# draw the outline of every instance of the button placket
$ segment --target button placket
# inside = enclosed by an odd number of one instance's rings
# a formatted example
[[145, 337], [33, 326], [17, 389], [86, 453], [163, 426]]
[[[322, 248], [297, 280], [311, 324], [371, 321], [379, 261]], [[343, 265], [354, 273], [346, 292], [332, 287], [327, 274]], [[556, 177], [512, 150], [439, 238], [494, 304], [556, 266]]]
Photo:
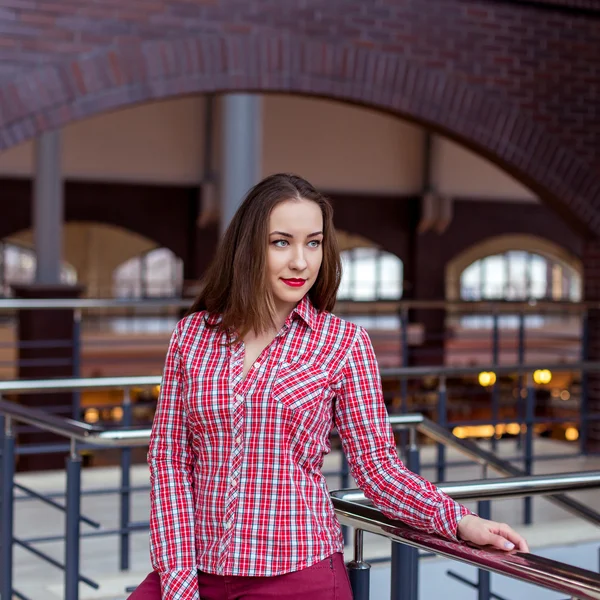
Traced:
[[220, 566], [224, 569], [230, 557], [229, 549], [231, 544], [235, 527], [236, 516], [238, 507], [238, 492], [239, 488], [238, 484], [241, 473], [242, 458], [244, 453], [243, 443], [244, 439], [244, 421], [245, 399], [242, 394], [238, 393], [233, 398], [232, 424], [231, 437], [232, 441], [231, 460], [231, 466], [228, 480], [229, 484], [226, 499], [226, 507], [223, 526], [224, 530], [224, 541], [221, 549]]

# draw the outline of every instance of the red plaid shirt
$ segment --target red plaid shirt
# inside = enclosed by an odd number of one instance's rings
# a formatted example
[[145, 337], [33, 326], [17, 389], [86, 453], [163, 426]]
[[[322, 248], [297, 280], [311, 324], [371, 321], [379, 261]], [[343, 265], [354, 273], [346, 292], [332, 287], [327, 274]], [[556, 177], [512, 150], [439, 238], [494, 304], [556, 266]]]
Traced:
[[289, 316], [280, 332], [243, 378], [244, 344], [227, 345], [227, 337], [206, 326], [219, 320], [200, 312], [181, 320], [173, 334], [167, 356], [149, 450], [151, 473], [151, 553], [153, 565], [160, 575], [164, 599], [198, 599], [197, 569], [219, 575], [271, 576], [303, 569], [343, 549], [343, 539], [321, 470], [324, 455], [330, 451], [329, 432], [337, 425], [353, 476], [363, 491], [384, 513], [423, 530], [454, 539], [459, 518], [469, 511], [405, 468], [398, 458], [382, 395], [378, 365], [366, 331], [331, 314], [317, 312], [306, 296]]

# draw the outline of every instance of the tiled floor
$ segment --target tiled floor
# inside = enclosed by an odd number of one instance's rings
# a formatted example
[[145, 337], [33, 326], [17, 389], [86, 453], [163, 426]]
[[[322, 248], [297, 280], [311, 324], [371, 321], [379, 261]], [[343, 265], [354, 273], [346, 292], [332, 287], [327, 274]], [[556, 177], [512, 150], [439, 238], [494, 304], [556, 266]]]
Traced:
[[[510, 523], [525, 534], [534, 550], [550, 552], [555, 559], [583, 566], [589, 562], [597, 568], [597, 549], [600, 542], [600, 530], [571, 516], [545, 499], [534, 499], [534, 526], [519, 526], [522, 504], [520, 500], [494, 501], [492, 518]], [[147, 532], [131, 534], [131, 571], [124, 573], [119, 572], [118, 552], [119, 544], [116, 536], [83, 538], [81, 543], [82, 557], [82, 573], [100, 584], [99, 591], [80, 584], [80, 600], [125, 598], [124, 588], [139, 582], [149, 569]], [[14, 554], [15, 564], [14, 588], [33, 600], [54, 600], [63, 597], [61, 571], [17, 547]], [[64, 531], [64, 519], [60, 512], [35, 500], [17, 502], [15, 514], [15, 535], [20, 538], [58, 535]], [[600, 469], [600, 457], [568, 457], [569, 450], [560, 443], [540, 440], [536, 444], [536, 454], [565, 453], [566, 459], [537, 462], [535, 471], [539, 473], [567, 472]], [[435, 581], [443, 581], [445, 600], [476, 597], [476, 593], [442, 575], [449, 568], [448, 561], [428, 560], [421, 564], [422, 577], [421, 599], [441, 597], [429, 586]], [[103, 531], [118, 528], [118, 498], [115, 494], [97, 493], [82, 498], [82, 513], [101, 523]], [[83, 470], [83, 489], [103, 492], [118, 485], [118, 471], [114, 467]], [[64, 473], [19, 474], [18, 481], [40, 492], [49, 493], [64, 490]], [[389, 598], [389, 565], [374, 566], [372, 577], [372, 599]], [[375, 536], [365, 536], [365, 557], [389, 556], [389, 541]], [[133, 494], [132, 521], [147, 521], [149, 509], [148, 492], [142, 491]], [[481, 479], [481, 466], [449, 468], [447, 481]], [[61, 562], [64, 558], [64, 544], [57, 542], [37, 544], [37, 548]], [[556, 594], [535, 596], [527, 592], [515, 591], [509, 581], [502, 589], [512, 590], [503, 594], [498, 587], [493, 589], [507, 598], [557, 598]], [[600, 491], [579, 492], [573, 496], [600, 512]], [[133, 485], [148, 485], [148, 471], [145, 466], [135, 466], [132, 473]], [[499, 454], [505, 456], [516, 454], [514, 442], [505, 441], [500, 444]], [[339, 453], [326, 457], [324, 471], [335, 470], [339, 462]], [[434, 461], [434, 448], [429, 447], [422, 450], [422, 465]], [[473, 567], [453, 564], [451, 568], [472, 575]], [[339, 487], [339, 479], [331, 477], [328, 481], [332, 490]], [[448, 451], [449, 461], [460, 460], [460, 456]], [[81, 531], [85, 533], [96, 531], [84, 524]], [[424, 470], [424, 476], [434, 478], [433, 470]], [[347, 556], [351, 555], [353, 549], [347, 548]], [[493, 579], [500, 586], [501, 578]]]

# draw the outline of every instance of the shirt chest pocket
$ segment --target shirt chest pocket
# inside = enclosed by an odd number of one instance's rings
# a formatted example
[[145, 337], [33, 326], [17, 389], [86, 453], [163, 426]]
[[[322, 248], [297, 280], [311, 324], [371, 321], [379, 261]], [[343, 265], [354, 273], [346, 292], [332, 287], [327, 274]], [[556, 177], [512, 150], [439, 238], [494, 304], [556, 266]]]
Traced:
[[279, 370], [272, 389], [272, 397], [281, 405], [292, 410], [309, 410], [313, 408], [319, 403], [328, 387], [328, 373], [312, 363], [298, 363], [284, 363]]

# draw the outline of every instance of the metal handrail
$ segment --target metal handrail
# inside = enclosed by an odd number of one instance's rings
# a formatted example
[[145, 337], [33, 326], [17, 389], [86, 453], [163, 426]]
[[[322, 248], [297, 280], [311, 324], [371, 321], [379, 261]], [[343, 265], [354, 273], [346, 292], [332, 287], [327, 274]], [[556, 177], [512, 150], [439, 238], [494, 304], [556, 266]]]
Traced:
[[[383, 379], [392, 378], [445, 377], [456, 375], [476, 375], [485, 370], [491, 370], [498, 375], [531, 372], [538, 370], [545, 369], [555, 372], [568, 372], [575, 371], [600, 372], [600, 362], [580, 362], [551, 364], [545, 363], [498, 365], [481, 365], [474, 367], [439, 367], [435, 366], [394, 368], [382, 368], [379, 373]], [[12, 380], [0, 381], [0, 393], [18, 393], [71, 391], [81, 389], [103, 389], [161, 385], [161, 375], [151, 376], [72, 378], [61, 378], [42, 380]]]
[[151, 376], [113, 377], [83, 378], [61, 378], [41, 380], [9, 380], [0, 382], [0, 394], [5, 393], [53, 392], [81, 390], [97, 390], [115, 388], [139, 387], [160, 385], [162, 376]]
[[[332, 502], [339, 521], [344, 525], [351, 526], [360, 531], [367, 531], [387, 538], [394, 542], [398, 542], [503, 575], [584, 600], [600, 600], [600, 575], [593, 572], [532, 554], [515, 551], [509, 553], [478, 547], [472, 547], [462, 542], [456, 542], [417, 530], [395, 520], [387, 518], [377, 509], [333, 496]], [[355, 560], [362, 562], [362, 548], [355, 547]]]
[[118, 448], [148, 445], [151, 431], [149, 427], [130, 427], [106, 429], [71, 419], [48, 414], [42, 410], [26, 407], [0, 399], [0, 413], [16, 421], [28, 424], [73, 440], [104, 447]]
[[[123, 448], [148, 445], [151, 430], [146, 427], [108, 429], [45, 413], [41, 410], [23, 406], [0, 399], [0, 413], [7, 419], [30, 424], [77, 441], [103, 447]], [[522, 577], [514, 566], [501, 561], [496, 565], [497, 556], [482, 549], [475, 551], [459, 544], [449, 552], [447, 542], [394, 523], [394, 533], [386, 537], [420, 547], [425, 547], [439, 554], [459, 559], [481, 567], [561, 591], [578, 594], [581, 598], [600, 598], [599, 596], [581, 594], [589, 580], [587, 572], [578, 571], [565, 588], [564, 582], [552, 579], [548, 585], [548, 572], [543, 577], [535, 570], [541, 565], [528, 563], [529, 574], [533, 573], [533, 579]], [[541, 479], [520, 477], [479, 483], [461, 482], [441, 487], [442, 491], [461, 493], [461, 500], [479, 500], [492, 497], [544, 494], [564, 489], [580, 489], [599, 485], [600, 473], [579, 473]], [[420, 414], [392, 415], [389, 419], [395, 428], [409, 428], [423, 433], [438, 442], [453, 447], [481, 463], [488, 464], [502, 473], [510, 475], [523, 475], [522, 471], [469, 441], [456, 438], [445, 429]], [[0, 392], [24, 393], [22, 392], [92, 389], [158, 385], [161, 377], [144, 377], [97, 378], [6, 382], [0, 386]], [[361, 517], [358, 521], [346, 522], [340, 518], [343, 523], [378, 533], [373, 523], [382, 517], [377, 509], [357, 501], [365, 498], [359, 491], [350, 490], [354, 495], [354, 502], [341, 506], [348, 519], [349, 508]], [[577, 502], [555, 493], [550, 499], [561, 506], [597, 525], [600, 523], [600, 515]], [[339, 502], [348, 503], [348, 498], [335, 498], [335, 491], [332, 496], [334, 506]], [[335, 506], [339, 516], [340, 507]]]
[[89, 299], [0, 299], [0, 310], [7, 310], [74, 309], [117, 308], [181, 308], [188, 309], [192, 305], [193, 299], [136, 299], [132, 300], [126, 299]]
[[[600, 471], [585, 471], [572, 473], [567, 472], [553, 475], [538, 475], [489, 479], [483, 480], [450, 482], [437, 484], [437, 488], [455, 500], [463, 502], [502, 498], [512, 498], [536, 495], [545, 495], [561, 491], [579, 491], [587, 489], [600, 487]], [[375, 507], [360, 489], [334, 490], [330, 496], [364, 506]]]
[[404, 367], [394, 367], [381, 369], [381, 375], [383, 379], [389, 378], [402, 379], [413, 379], [423, 377], [446, 377], [464, 375], [477, 375], [483, 371], [492, 371], [497, 375], [532, 372], [538, 370], [547, 369], [553, 372], [568, 372], [575, 371], [596, 372], [600, 371], [600, 362], [575, 361], [571, 363], [559, 363], [555, 364], [545, 363], [497, 365], [487, 365], [450, 367], [444, 366]]
[[[591, 309], [600, 309], [600, 302], [589, 301], [583, 302], [539, 300], [529, 301], [495, 300], [483, 301], [447, 300], [395, 300], [361, 301], [339, 300], [338, 305], [347, 307], [356, 306], [364, 306], [376, 304], [393, 306], [399, 309], [419, 308], [424, 309], [459, 309], [464, 307], [470, 311], [482, 313], [513, 314], [518, 312], [529, 313], [537, 313], [545, 311], [554, 311], [578, 313]], [[61, 309], [123, 308], [189, 308], [193, 302], [193, 298], [100, 299], [85, 298], [83, 299], [0, 299], [0, 310]]]

